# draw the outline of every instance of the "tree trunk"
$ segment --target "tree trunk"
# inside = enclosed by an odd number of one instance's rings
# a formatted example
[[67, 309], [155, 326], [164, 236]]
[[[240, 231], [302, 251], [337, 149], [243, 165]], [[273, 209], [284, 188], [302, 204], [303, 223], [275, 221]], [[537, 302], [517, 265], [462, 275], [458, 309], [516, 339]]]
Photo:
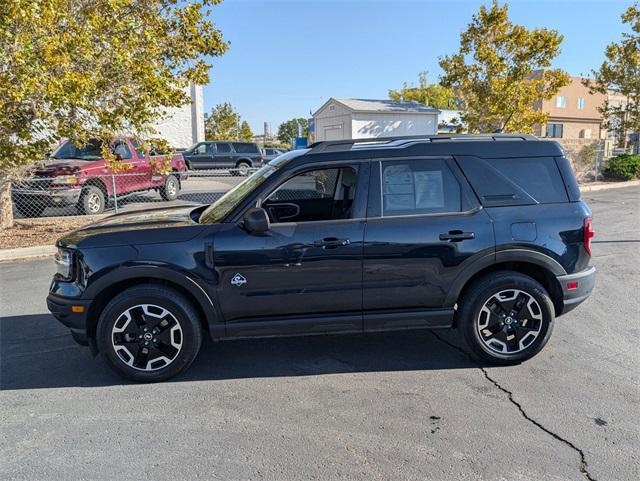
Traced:
[[0, 178], [0, 229], [4, 229], [13, 227], [14, 220], [13, 215], [13, 205], [11, 191], [11, 182]]

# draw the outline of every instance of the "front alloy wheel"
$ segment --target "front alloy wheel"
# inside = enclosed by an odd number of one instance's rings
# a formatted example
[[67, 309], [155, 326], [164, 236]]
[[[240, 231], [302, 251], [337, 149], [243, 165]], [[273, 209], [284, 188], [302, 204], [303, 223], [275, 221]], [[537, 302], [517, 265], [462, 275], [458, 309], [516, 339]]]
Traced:
[[189, 300], [179, 293], [170, 288], [154, 285], [141, 285], [124, 290], [110, 301], [100, 315], [96, 337], [98, 349], [107, 362], [117, 373], [135, 381], [150, 382], [167, 380], [188, 368], [196, 357], [202, 342], [202, 328], [198, 312]]
[[145, 371], [156, 371], [169, 365], [176, 359], [182, 347], [183, 334], [181, 326], [174, 315], [166, 309], [153, 304], [142, 304], [127, 309], [113, 325], [111, 339], [113, 348], [124, 363], [133, 368]]

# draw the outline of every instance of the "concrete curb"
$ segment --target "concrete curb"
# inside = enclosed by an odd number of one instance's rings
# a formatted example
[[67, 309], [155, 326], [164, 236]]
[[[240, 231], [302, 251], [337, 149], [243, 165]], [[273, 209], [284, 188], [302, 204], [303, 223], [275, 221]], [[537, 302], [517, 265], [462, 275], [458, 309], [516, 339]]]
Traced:
[[[51, 245], [39, 246], [22, 248], [6, 249], [0, 249], [0, 262], [34, 259], [36, 258], [47, 257], [54, 255], [56, 251], [56, 247]], [[580, 185], [581, 192], [585, 193], [603, 190], [636, 186], [640, 186], [640, 180], [634, 180], [625, 182], [615, 182], [590, 185]]]
[[640, 186], [640, 180], [631, 180], [633, 181], [614, 182], [606, 183], [591, 185], [586, 184], [580, 185], [580, 190], [584, 193], [589, 192], [593, 192], [601, 190], [621, 188], [636, 186]]
[[38, 258], [43, 257], [48, 257], [54, 255], [56, 251], [56, 247], [52, 245], [45, 246], [38, 246], [21, 248], [7, 249], [0, 249], [0, 262], [12, 261]]

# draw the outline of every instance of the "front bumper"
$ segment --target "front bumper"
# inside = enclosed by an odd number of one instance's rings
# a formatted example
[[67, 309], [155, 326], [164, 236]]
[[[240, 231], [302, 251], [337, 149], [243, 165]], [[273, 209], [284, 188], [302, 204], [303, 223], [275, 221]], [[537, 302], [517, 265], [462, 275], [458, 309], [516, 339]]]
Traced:
[[51, 189], [47, 190], [41, 189], [19, 188], [14, 188], [12, 191], [14, 201], [30, 202], [54, 206], [56, 205], [65, 206], [77, 204], [81, 195], [81, 188], [65, 189]]
[[[88, 345], [87, 326], [87, 316], [89, 307], [91, 300], [83, 300], [67, 298], [50, 293], [47, 298], [47, 307], [54, 317], [65, 326], [69, 328], [75, 341], [82, 345]], [[72, 306], [79, 306], [83, 308], [82, 312], [72, 312]]]
[[562, 312], [563, 314], [572, 310], [588, 298], [595, 286], [596, 267], [594, 266], [582, 271], [575, 273], [556, 277], [562, 289], [563, 295], [563, 302], [564, 306]]

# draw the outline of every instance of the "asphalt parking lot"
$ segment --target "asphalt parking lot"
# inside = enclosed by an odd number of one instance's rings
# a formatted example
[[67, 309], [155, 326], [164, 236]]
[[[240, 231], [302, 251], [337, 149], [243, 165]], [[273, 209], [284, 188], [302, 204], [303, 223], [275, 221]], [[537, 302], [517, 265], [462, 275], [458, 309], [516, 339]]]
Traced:
[[53, 267], [52, 260], [0, 264], [0, 480], [137, 479], [172, 480], [201, 479], [241, 480], [510, 480], [640, 480], [640, 188], [634, 187], [585, 194], [593, 210], [596, 239], [593, 262], [599, 270], [595, 294], [582, 306], [558, 320], [549, 344], [538, 356], [521, 366], [499, 368], [476, 363], [458, 348], [455, 332], [413, 332], [206, 343], [191, 370], [173, 381], [154, 385], [137, 385], [124, 382], [85, 349], [73, 343], [66, 330], [47, 313], [45, 299]]

